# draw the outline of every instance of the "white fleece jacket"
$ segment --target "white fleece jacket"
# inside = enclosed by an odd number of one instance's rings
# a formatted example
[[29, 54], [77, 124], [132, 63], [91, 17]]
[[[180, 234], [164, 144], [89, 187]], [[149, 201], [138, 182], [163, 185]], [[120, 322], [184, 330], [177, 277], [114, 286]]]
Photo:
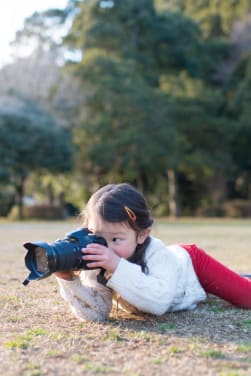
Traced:
[[198, 302], [206, 300], [206, 294], [204, 290], [201, 286], [196, 275], [189, 255], [184, 248], [178, 245], [166, 246], [161, 240], [151, 237], [151, 241], [146, 250], [145, 259], [148, 269], [148, 274], [143, 273], [140, 266], [132, 263], [122, 258], [119, 263], [115, 271], [107, 283], [106, 287], [97, 282], [97, 278], [98, 270], [84, 270], [70, 282], [59, 278], [57, 278], [60, 288], [61, 296], [69, 303], [74, 314], [81, 320], [89, 320], [102, 321], [108, 318], [110, 312], [112, 307], [112, 297], [116, 295], [120, 306], [130, 312], [141, 311], [157, 315], [161, 315], [169, 311], [174, 311], [188, 309], [194, 309]]

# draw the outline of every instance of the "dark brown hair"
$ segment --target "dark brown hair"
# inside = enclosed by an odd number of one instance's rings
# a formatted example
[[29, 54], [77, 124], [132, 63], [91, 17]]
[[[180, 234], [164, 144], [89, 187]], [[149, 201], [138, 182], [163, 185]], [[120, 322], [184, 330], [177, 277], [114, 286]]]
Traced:
[[[84, 224], [88, 227], [88, 218], [90, 212], [94, 211], [98, 213], [104, 221], [115, 223], [127, 222], [130, 227], [138, 234], [143, 230], [148, 228], [154, 223], [146, 201], [142, 193], [129, 184], [127, 183], [121, 183], [119, 184], [109, 184], [96, 191], [90, 198], [81, 215], [84, 219]], [[147, 269], [145, 262], [145, 250], [150, 241], [148, 236], [144, 243], [137, 246], [133, 255], [128, 260], [128, 261], [141, 265], [142, 270], [146, 273]], [[130, 211], [136, 216], [130, 215]], [[129, 208], [129, 212], [125, 208]]]

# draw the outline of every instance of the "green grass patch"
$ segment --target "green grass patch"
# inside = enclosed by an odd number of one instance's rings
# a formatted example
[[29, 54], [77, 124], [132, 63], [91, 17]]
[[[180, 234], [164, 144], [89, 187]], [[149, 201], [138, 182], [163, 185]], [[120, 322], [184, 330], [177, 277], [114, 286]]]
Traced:
[[251, 328], [251, 319], [247, 319], [249, 320], [244, 320], [243, 325], [245, 326], [243, 327]]
[[55, 341], [59, 340], [63, 340], [68, 338], [68, 334], [66, 333], [49, 333], [49, 337], [53, 340]]
[[84, 365], [84, 370], [90, 372], [94, 374], [108, 374], [114, 370], [110, 367], [101, 364], [89, 363], [88, 363]]
[[[30, 370], [37, 371], [37, 372], [39, 371], [40, 373], [41, 368], [40, 364], [32, 362], [28, 362], [27, 364], [26, 362], [25, 369]], [[32, 374], [33, 376], [33, 373]]]
[[63, 353], [56, 349], [52, 349], [48, 351], [47, 354], [48, 357], [56, 358], [60, 358], [64, 356]]
[[244, 374], [242, 372], [238, 371], [224, 371], [216, 374], [218, 375], [216, 376], [244, 376]]
[[176, 328], [176, 326], [174, 324], [170, 323], [162, 323], [158, 325], [158, 328], [161, 333], [163, 333], [171, 330], [175, 330]]
[[225, 359], [226, 357], [226, 355], [220, 351], [216, 350], [209, 350], [202, 352], [202, 354], [201, 355], [206, 358], [221, 359]]
[[143, 330], [139, 332], [137, 337], [135, 337], [146, 342], [151, 342], [149, 341], [153, 338], [153, 334], [148, 332], [148, 331]]
[[126, 341], [126, 338], [122, 337], [119, 332], [115, 331], [113, 331], [109, 332], [106, 336], [105, 334], [104, 339], [106, 341], [110, 340], [111, 341], [119, 342]]
[[48, 333], [46, 330], [38, 328], [34, 329], [29, 329], [25, 334], [17, 336], [17, 337], [9, 341], [8, 341], [4, 344], [5, 348], [12, 349], [18, 348], [23, 349], [27, 349], [34, 337], [42, 335], [47, 335]]
[[15, 339], [8, 341], [4, 344], [5, 348], [13, 350], [12, 349], [18, 348], [23, 349], [27, 349], [29, 345], [30, 340], [25, 336], [20, 335], [15, 338]]
[[237, 351], [244, 353], [251, 352], [251, 342], [244, 342], [242, 343], [237, 347]]
[[214, 306], [211, 308], [212, 312], [213, 312], [217, 314], [218, 313], [223, 313], [227, 311], [226, 308], [219, 307], [215, 306], [214, 308]]
[[75, 362], [79, 363], [79, 364], [88, 362], [89, 361], [88, 357], [84, 356], [81, 354], [73, 354], [71, 357], [71, 359]]
[[163, 364], [165, 361], [166, 360], [162, 357], [160, 356], [158, 357], [157, 357], [151, 360], [153, 361], [150, 361], [154, 364], [159, 365]]
[[168, 352], [172, 354], [176, 354], [182, 352], [182, 350], [176, 346], [171, 346], [168, 348]]
[[28, 337], [32, 337], [44, 335], [48, 335], [50, 333], [46, 330], [41, 328], [36, 328], [34, 329], [30, 329], [27, 331], [27, 335]]

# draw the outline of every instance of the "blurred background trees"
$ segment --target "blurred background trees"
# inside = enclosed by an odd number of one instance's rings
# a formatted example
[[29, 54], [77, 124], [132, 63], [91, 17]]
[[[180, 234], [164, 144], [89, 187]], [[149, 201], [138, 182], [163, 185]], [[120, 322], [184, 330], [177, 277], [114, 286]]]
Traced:
[[[29, 40], [35, 46], [28, 57], [17, 57], [15, 62], [0, 69], [0, 108], [6, 96], [21, 97], [39, 105], [51, 120], [44, 123], [38, 115], [30, 121], [33, 105], [16, 117], [17, 105], [13, 102], [10, 113], [0, 112], [1, 141], [0, 152], [2, 161], [0, 194], [5, 195], [7, 185], [17, 189], [17, 176], [25, 176], [26, 190], [42, 200], [48, 195], [48, 187], [75, 207], [83, 206], [90, 193], [102, 184], [127, 180], [145, 192], [156, 215], [243, 215], [250, 215], [251, 159], [249, 149], [251, 138], [250, 109], [251, 1], [245, 0], [222, 1], [218, 0], [202, 1], [164, 0], [90, 1], [70, 0], [64, 10], [51, 9], [43, 13], [35, 13], [25, 21], [23, 30], [18, 31], [14, 46], [20, 49]], [[2, 146], [2, 139], [8, 146], [10, 134], [14, 141], [13, 148]], [[44, 152], [40, 154], [38, 143], [44, 145]]]
[[1, 162], [0, 171], [1, 181], [2, 185], [9, 186], [13, 188], [18, 209], [19, 219], [23, 218], [23, 201], [25, 193], [25, 184], [32, 172], [46, 173], [50, 172], [52, 173], [65, 172], [70, 170], [72, 166], [72, 154], [71, 141], [68, 131], [57, 126], [53, 120], [41, 109], [34, 103], [20, 99], [6, 98], [5, 107], [0, 108], [0, 137], [1, 141], [0, 156]]

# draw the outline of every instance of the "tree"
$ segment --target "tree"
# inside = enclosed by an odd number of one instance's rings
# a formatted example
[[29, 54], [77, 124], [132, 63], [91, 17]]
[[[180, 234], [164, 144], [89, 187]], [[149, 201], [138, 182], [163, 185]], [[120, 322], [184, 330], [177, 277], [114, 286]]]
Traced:
[[243, 198], [250, 198], [251, 190], [251, 163], [250, 150], [251, 128], [250, 120], [251, 112], [250, 108], [251, 96], [251, 54], [250, 52], [244, 56], [227, 82], [224, 87], [224, 96], [225, 100], [224, 113], [234, 124], [233, 131], [232, 147], [233, 165], [231, 182], [233, 183], [233, 196], [240, 196]]
[[46, 115], [43, 111], [33, 104], [29, 103], [20, 110], [13, 109], [12, 111], [8, 110], [2, 108], [0, 112], [0, 137], [1, 141], [0, 156], [1, 161], [0, 172], [1, 180], [6, 182], [15, 186], [17, 203], [19, 208], [19, 217], [22, 218], [22, 206], [26, 180], [32, 171], [48, 171], [55, 173], [69, 170], [72, 165], [72, 152], [69, 134], [64, 129], [57, 127], [52, 118]]
[[81, 2], [70, 31], [64, 42], [82, 51], [83, 58], [81, 62], [72, 64], [84, 88], [89, 88], [89, 95], [86, 99], [84, 116], [80, 113], [79, 125], [76, 130], [76, 138], [82, 146], [79, 155], [82, 166], [88, 166], [89, 170], [110, 181], [111, 176], [121, 179], [127, 179], [145, 187], [149, 186], [150, 175], [153, 181], [161, 173], [167, 177], [169, 185], [170, 209], [174, 216], [178, 214], [177, 194], [176, 181], [175, 177], [187, 149], [179, 126], [171, 114], [175, 101], [170, 100], [172, 93], [163, 91], [162, 81], [183, 70], [191, 77], [202, 77], [202, 63], [198, 58], [203, 50], [199, 30], [195, 23], [179, 14], [169, 13], [165, 15], [158, 15], [155, 11], [152, 0], [143, 0], [139, 2], [129, 1], [125, 2], [114, 1], [111, 7], [102, 8], [99, 1]]
[[70, 127], [72, 124], [72, 119], [76, 110], [79, 105], [79, 90], [77, 80], [69, 70], [63, 68], [58, 62], [58, 53], [56, 50], [48, 51], [37, 49], [28, 57], [18, 59], [12, 63], [5, 66], [0, 70], [0, 98], [6, 96], [10, 93], [17, 96], [21, 96], [36, 101], [57, 120], [58, 124], [64, 127]]

